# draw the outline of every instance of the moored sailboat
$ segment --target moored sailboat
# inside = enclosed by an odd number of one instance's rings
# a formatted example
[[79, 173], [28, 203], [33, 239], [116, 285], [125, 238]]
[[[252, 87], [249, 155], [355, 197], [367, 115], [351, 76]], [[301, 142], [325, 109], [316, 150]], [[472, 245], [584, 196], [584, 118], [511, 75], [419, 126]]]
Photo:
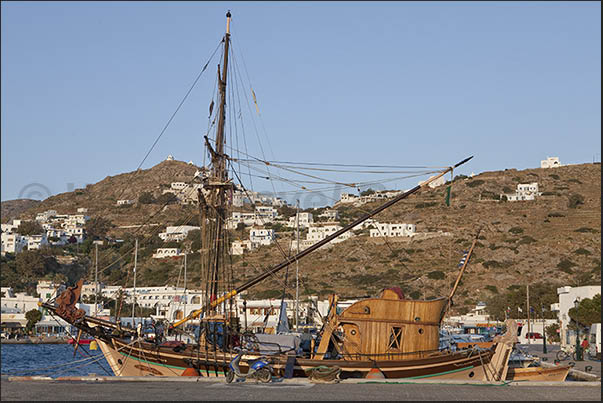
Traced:
[[[200, 376], [221, 376], [235, 355], [234, 347], [244, 347], [249, 351], [242, 358], [239, 365], [245, 372], [249, 361], [259, 357], [262, 353], [258, 336], [241, 332], [229, 302], [236, 296], [279, 272], [389, 207], [418, 192], [472, 158], [467, 158], [407, 191], [402, 193], [316, 243], [235, 288], [224, 276], [223, 266], [228, 254], [225, 235], [227, 197], [235, 187], [228, 175], [227, 165], [230, 161], [224, 150], [225, 140], [226, 104], [231, 16], [228, 12], [226, 33], [223, 40], [223, 57], [222, 72], [218, 69], [219, 104], [215, 140], [205, 137], [205, 144], [211, 156], [211, 169], [205, 172], [198, 194], [201, 235], [201, 267], [207, 298], [202, 307], [170, 325], [170, 331], [180, 333], [185, 324], [194, 320], [199, 322], [199, 332], [195, 343], [172, 342], [160, 343], [146, 341], [135, 329], [125, 328], [119, 323], [88, 316], [76, 307], [84, 280], [67, 289], [55, 302], [41, 305], [95, 338], [116, 376], [180, 376], [191, 371]], [[508, 358], [515, 339], [514, 321], [507, 324], [507, 334], [496, 341], [492, 348], [451, 352], [438, 350], [440, 325], [460, 280], [468, 258], [449, 296], [430, 300], [409, 300], [396, 288], [384, 289], [378, 297], [360, 300], [337, 314], [337, 296], [331, 296], [331, 306], [315, 347], [305, 353], [295, 346], [295, 342], [278, 344], [278, 352], [270, 356], [276, 375], [306, 376], [308, 371], [319, 366], [339, 367], [344, 375], [364, 377], [374, 368], [378, 368], [386, 378], [412, 378], [431, 377], [447, 379], [486, 380], [504, 380], [507, 375]]]

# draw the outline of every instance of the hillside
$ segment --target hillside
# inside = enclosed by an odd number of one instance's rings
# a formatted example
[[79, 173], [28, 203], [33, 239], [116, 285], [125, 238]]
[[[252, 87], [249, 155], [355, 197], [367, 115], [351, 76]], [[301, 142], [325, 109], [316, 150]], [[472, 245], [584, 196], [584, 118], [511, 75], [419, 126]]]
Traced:
[[14, 200], [2, 201], [0, 204], [1, 208], [0, 213], [2, 223], [6, 223], [17, 217], [22, 213], [39, 205], [41, 202], [37, 200], [27, 199], [16, 199]]
[[[400, 285], [406, 293], [418, 297], [424, 293], [427, 298], [447, 295], [458, 272], [457, 266], [463, 251], [468, 249], [477, 230], [481, 228], [479, 240], [457, 293], [456, 305], [471, 305], [515, 286], [538, 282], [548, 282], [560, 285], [600, 284], [601, 224], [601, 165], [581, 164], [551, 169], [508, 170], [483, 173], [472, 178], [454, 180], [450, 208], [444, 204], [445, 186], [420, 192], [402, 201], [375, 217], [380, 222], [416, 223], [418, 232], [447, 231], [451, 236], [439, 236], [428, 239], [393, 239], [358, 237], [319, 251], [299, 262], [304, 294], [336, 292], [345, 296], [373, 295], [385, 286]], [[258, 272], [257, 268], [282, 260], [282, 254], [273, 247], [260, 249], [236, 265], [235, 278], [247, 278]], [[538, 182], [543, 195], [533, 201], [504, 202], [493, 200], [493, 196], [516, 189], [517, 183]], [[361, 208], [345, 208], [344, 214], [354, 217], [379, 205], [375, 203]], [[274, 278], [258, 286], [257, 290], [283, 289]]]
[[[99, 216], [108, 219], [118, 227], [144, 223], [152, 214], [157, 212], [157, 204], [146, 204], [137, 203], [133, 205], [116, 206], [117, 200], [125, 199], [136, 200], [144, 192], [151, 192], [156, 198], [175, 181], [190, 182], [198, 168], [197, 166], [180, 161], [166, 160], [149, 169], [126, 173], [114, 176], [109, 176], [97, 183], [88, 185], [84, 188], [69, 192], [59, 194], [46, 199], [36, 206], [27, 210], [21, 217], [33, 219], [37, 213], [50, 209], [55, 210], [60, 214], [75, 213], [78, 207], [88, 208], [87, 214], [92, 217]], [[169, 205], [164, 211], [153, 216], [153, 223], [164, 223], [171, 218], [178, 217], [181, 212], [179, 206]], [[114, 232], [120, 233], [117, 227]]]
[[[545, 282], [561, 285], [600, 284], [601, 224], [601, 164], [579, 164], [550, 169], [505, 170], [482, 173], [471, 178], [454, 178], [450, 207], [444, 204], [445, 186], [420, 191], [374, 217], [381, 222], [416, 223], [417, 233], [435, 233], [434, 237], [392, 238], [370, 238], [365, 234], [317, 251], [299, 262], [301, 295], [338, 293], [344, 297], [373, 295], [386, 286], [399, 285], [412, 298], [445, 296], [458, 272], [457, 266], [463, 251], [468, 249], [477, 231], [481, 227], [479, 240], [456, 297], [456, 306], [468, 306], [509, 289], [530, 283]], [[138, 233], [140, 247], [138, 256], [139, 274], [137, 285], [176, 284], [181, 265], [179, 261], [162, 262], [151, 258], [154, 249], [163, 246], [183, 246], [176, 244], [165, 245], [154, 235], [167, 225], [185, 222], [197, 223], [196, 206], [171, 205], [159, 213], [157, 204], [116, 207], [117, 199], [135, 199], [144, 191], [153, 191], [156, 197], [172, 181], [190, 181], [197, 167], [176, 161], [164, 161], [151, 169], [109, 177], [85, 188], [51, 197], [21, 215], [30, 218], [47, 209], [73, 213], [79, 207], [87, 207], [89, 216], [102, 216], [111, 220], [115, 226], [111, 232], [126, 239], [122, 245], [103, 246], [99, 251], [101, 279], [116, 284], [132, 283], [129, 275], [133, 257], [131, 229], [117, 228], [148, 221], [161, 224]], [[272, 245], [233, 259], [233, 276], [237, 285], [257, 274], [263, 269], [283, 260], [284, 255], [277, 246]], [[498, 201], [498, 194], [513, 192], [519, 183], [537, 182], [543, 195], [532, 201]], [[249, 297], [281, 296], [285, 273], [283, 272], [250, 290]], [[198, 252], [189, 257], [189, 285], [200, 289], [199, 256]], [[373, 203], [358, 207], [340, 207], [340, 214], [348, 222], [379, 204]], [[288, 294], [293, 295], [295, 265], [289, 268]], [[87, 254], [87, 265], [92, 268], [93, 252], [89, 245], [82, 250]], [[116, 259], [121, 254], [126, 254], [122, 268]], [[288, 241], [281, 238], [282, 250], [288, 251]]]

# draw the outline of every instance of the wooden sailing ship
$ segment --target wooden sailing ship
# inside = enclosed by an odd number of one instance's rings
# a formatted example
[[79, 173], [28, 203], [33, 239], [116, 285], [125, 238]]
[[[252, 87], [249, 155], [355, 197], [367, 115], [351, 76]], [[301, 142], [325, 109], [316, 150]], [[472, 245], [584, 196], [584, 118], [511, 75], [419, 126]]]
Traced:
[[[200, 376], [221, 376], [234, 355], [233, 347], [250, 336], [242, 335], [233, 323], [232, 307], [228, 305], [233, 297], [259, 283], [396, 203], [419, 191], [471, 158], [467, 158], [419, 185], [397, 196], [322, 240], [237, 287], [232, 287], [232, 279], [223, 279], [221, 269], [228, 252], [225, 236], [226, 206], [229, 193], [234, 187], [227, 173], [227, 156], [224, 151], [225, 108], [231, 16], [228, 12], [226, 33], [223, 40], [224, 56], [221, 74], [218, 68], [219, 106], [214, 147], [206, 136], [206, 146], [211, 155], [211, 169], [203, 177], [203, 187], [198, 192], [201, 233], [201, 267], [207, 298], [202, 308], [171, 324], [170, 331], [177, 332], [189, 321], [199, 319], [201, 334], [196, 343], [187, 344], [175, 342], [160, 344], [145, 341], [134, 329], [124, 328], [118, 323], [87, 316], [75, 307], [80, 295], [83, 280], [68, 289], [53, 303], [41, 305], [96, 339], [114, 374], [118, 376], [178, 376], [192, 372]], [[272, 355], [273, 366], [277, 375], [293, 372], [293, 376], [306, 376], [307, 371], [320, 366], [339, 367], [344, 375], [363, 377], [376, 367], [388, 378], [413, 378], [430, 377], [473, 380], [504, 380], [507, 375], [508, 358], [514, 342], [514, 322], [508, 323], [508, 333], [487, 350], [439, 351], [439, 330], [441, 321], [451, 301], [467, 263], [467, 259], [449, 297], [431, 300], [410, 300], [394, 289], [386, 289], [378, 297], [360, 300], [337, 315], [337, 297], [332, 295], [330, 312], [324, 323], [316, 348], [305, 356], [288, 351]], [[261, 352], [252, 350], [241, 359], [240, 366], [244, 372], [248, 361], [259, 356]]]

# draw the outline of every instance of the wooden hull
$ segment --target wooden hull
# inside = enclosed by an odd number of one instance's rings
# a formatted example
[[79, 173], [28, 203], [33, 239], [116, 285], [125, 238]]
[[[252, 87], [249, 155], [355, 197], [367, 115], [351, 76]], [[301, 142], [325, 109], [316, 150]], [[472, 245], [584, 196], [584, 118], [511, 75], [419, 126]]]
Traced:
[[484, 349], [488, 349], [492, 347], [493, 347], [494, 343], [492, 342], [457, 342], [457, 348], [460, 349], [466, 349], [470, 348], [477, 347]]
[[541, 367], [515, 368], [509, 368], [507, 374], [506, 380], [521, 381], [557, 381], [561, 382], [565, 381], [571, 367], [569, 366], [558, 366], [549, 368]]
[[[430, 354], [422, 353], [423, 358], [404, 360], [378, 360], [374, 361], [364, 360], [321, 360], [302, 358], [297, 358], [294, 367], [294, 377], [305, 377], [307, 370], [319, 366], [339, 366], [342, 370], [342, 376], [364, 378], [375, 365], [381, 370], [386, 378], [405, 378], [416, 379], [425, 378], [471, 380], [492, 380], [493, 368], [489, 368], [495, 350], [490, 350], [472, 354], [468, 352], [446, 353], [435, 352]], [[116, 376], [181, 376], [187, 368], [196, 368], [199, 372], [199, 376], [224, 376], [224, 370], [235, 355], [227, 352], [199, 351], [193, 346], [188, 346], [183, 350], [176, 353], [172, 347], [157, 347], [150, 343], [139, 342], [129, 345], [127, 341], [116, 339], [105, 341], [99, 339], [98, 343], [110, 366]], [[287, 355], [274, 356], [273, 367], [277, 376], [283, 376], [285, 371]], [[247, 361], [259, 357], [250, 353], [242, 357], [240, 367], [243, 373], [248, 370]]]

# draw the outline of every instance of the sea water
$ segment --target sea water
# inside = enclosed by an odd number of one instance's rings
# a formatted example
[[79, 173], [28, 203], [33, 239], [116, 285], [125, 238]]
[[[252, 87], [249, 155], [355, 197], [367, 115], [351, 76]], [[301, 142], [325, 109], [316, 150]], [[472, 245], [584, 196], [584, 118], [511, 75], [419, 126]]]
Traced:
[[74, 357], [74, 346], [69, 344], [1, 344], [1, 374], [11, 376], [47, 376], [55, 378], [62, 376], [86, 376], [93, 374], [100, 376], [108, 376], [113, 374], [100, 349], [90, 350], [89, 345], [80, 345]]

